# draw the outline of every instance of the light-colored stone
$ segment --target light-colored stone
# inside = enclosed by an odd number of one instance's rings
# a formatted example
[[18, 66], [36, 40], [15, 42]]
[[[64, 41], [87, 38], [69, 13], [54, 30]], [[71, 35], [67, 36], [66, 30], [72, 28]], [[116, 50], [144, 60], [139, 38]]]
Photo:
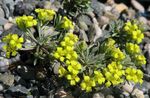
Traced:
[[82, 30], [87, 31], [88, 29], [88, 27], [85, 22], [81, 21], [79, 21], [79, 26]]
[[0, 81], [1, 81], [5, 84], [9, 86], [13, 85], [14, 81], [14, 75], [5, 74], [1, 74], [3, 75], [0, 75]]
[[3, 9], [0, 7], [0, 17], [3, 17], [4, 19], [5, 15]]
[[102, 16], [98, 18], [98, 22], [100, 26], [102, 26], [109, 23], [109, 18], [105, 16]]
[[125, 4], [121, 3], [120, 4], [116, 4], [115, 9], [120, 13], [125, 10], [128, 10], [128, 8]]
[[144, 13], [145, 11], [144, 7], [136, 0], [131, 0], [131, 3], [134, 8], [140, 12]]
[[107, 0], [107, 2], [106, 3], [110, 5], [116, 4], [115, 3], [115, 1], [113, 0]]
[[130, 85], [127, 83], [125, 83], [122, 87], [123, 91], [130, 93], [133, 91], [133, 87], [130, 83]]
[[115, 98], [115, 97], [111, 95], [107, 95], [106, 98]]
[[103, 36], [102, 30], [99, 26], [98, 22], [97, 22], [96, 18], [93, 18], [93, 22], [94, 24], [93, 25], [94, 29], [93, 33], [94, 31], [95, 36], [93, 40], [94, 42], [99, 38]]
[[4, 88], [2, 84], [0, 84], [0, 91], [3, 91]]
[[132, 96], [136, 96], [136, 98], [144, 98], [144, 96], [143, 92], [138, 89], [134, 89], [133, 93], [132, 91]]
[[13, 24], [9, 22], [4, 25], [4, 30], [6, 30], [10, 29], [13, 25]]
[[104, 95], [101, 93], [95, 93], [93, 96], [93, 98], [104, 98]]
[[141, 16], [141, 17], [138, 18], [139, 21], [144, 24], [147, 24], [147, 19], [146, 18]]

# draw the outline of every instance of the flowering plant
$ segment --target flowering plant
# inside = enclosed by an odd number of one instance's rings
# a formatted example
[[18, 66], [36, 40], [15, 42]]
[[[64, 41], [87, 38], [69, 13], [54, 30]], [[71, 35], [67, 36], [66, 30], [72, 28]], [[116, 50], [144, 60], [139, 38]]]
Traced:
[[[58, 82], [59, 86], [63, 86], [64, 88], [68, 88], [72, 87], [74, 88], [81, 89], [79, 91], [88, 93], [100, 90], [104, 88], [113, 87], [120, 85], [128, 81], [142, 84], [143, 72], [139, 69], [142, 65], [146, 64], [146, 60], [141, 51], [139, 45], [144, 37], [141, 27], [139, 23], [135, 21], [131, 21], [123, 22], [121, 26], [118, 27], [114, 24], [109, 33], [110, 37], [105, 37], [104, 40], [98, 40], [89, 43], [84, 41], [79, 38], [77, 34], [74, 34], [75, 23], [73, 23], [69, 17], [59, 15], [58, 13], [53, 10], [43, 9], [35, 9], [35, 17], [31, 16], [21, 16], [16, 18], [16, 23], [18, 27], [24, 32], [21, 38], [16, 34], [9, 34], [5, 36], [2, 40], [5, 44], [3, 48], [7, 58], [11, 57], [16, 56], [18, 50], [26, 52], [26, 50], [29, 50], [32, 46], [31, 50], [35, 60], [30, 62], [35, 65], [41, 66], [47, 70], [46, 76], [55, 77], [56, 82]], [[26, 46], [27, 42], [32, 42], [31, 46]], [[56, 65], [58, 65], [58, 69], [55, 69]], [[51, 74], [50, 76], [49, 71]], [[44, 79], [45, 77], [41, 78]]]

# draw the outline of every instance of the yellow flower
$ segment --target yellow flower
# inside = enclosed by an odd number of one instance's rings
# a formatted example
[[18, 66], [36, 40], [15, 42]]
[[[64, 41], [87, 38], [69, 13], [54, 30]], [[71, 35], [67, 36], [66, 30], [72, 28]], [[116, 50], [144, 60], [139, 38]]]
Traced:
[[28, 16], [24, 15], [16, 18], [16, 22], [18, 26], [20, 29], [24, 30], [28, 28], [30, 28], [37, 25], [37, 22], [34, 18], [33, 20], [33, 16]]
[[55, 14], [56, 14], [54, 10], [46, 9], [42, 9], [38, 8], [40, 9], [35, 9], [35, 11], [38, 15], [38, 18], [44, 22], [53, 20]]
[[127, 80], [130, 81], [134, 81], [132, 82], [138, 83], [139, 81], [140, 84], [144, 81], [142, 80], [143, 76], [143, 72], [141, 70], [132, 68], [130, 67], [128, 67], [125, 71], [126, 75], [125, 75]]
[[60, 66], [58, 71], [59, 73], [59, 77], [61, 77], [67, 74], [67, 71], [64, 67]]
[[126, 49], [128, 53], [132, 54], [136, 54], [141, 52], [140, 47], [136, 44], [130, 43], [126, 43]]
[[92, 91], [92, 87], [95, 87], [96, 85], [95, 81], [92, 79], [91, 80], [89, 76], [83, 76], [84, 80], [82, 81], [80, 85], [82, 90], [86, 90], [84, 91], [88, 92]]
[[9, 34], [3, 38], [2, 41], [3, 42], [7, 45], [2, 46], [4, 47], [3, 48], [6, 53], [6, 57], [9, 58], [11, 57], [9, 56], [16, 56], [17, 54], [17, 50], [21, 49], [22, 48], [22, 44], [24, 40], [21, 36], [20, 38], [17, 34]]
[[74, 29], [74, 26], [72, 21], [70, 20], [65, 16], [64, 15], [62, 22], [61, 27], [67, 30], [72, 29]]

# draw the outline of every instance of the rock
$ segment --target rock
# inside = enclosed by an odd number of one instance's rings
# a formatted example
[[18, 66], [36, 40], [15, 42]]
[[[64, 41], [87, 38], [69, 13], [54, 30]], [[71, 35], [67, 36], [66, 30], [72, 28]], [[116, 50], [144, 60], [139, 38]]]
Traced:
[[105, 98], [103, 94], [101, 93], [95, 93], [93, 96], [93, 98]]
[[31, 95], [29, 95], [25, 98], [35, 98]]
[[84, 30], [80, 30], [80, 33], [79, 38], [82, 39], [87, 42], [89, 41], [88, 37], [85, 31]]
[[137, 98], [144, 98], [144, 96], [143, 92], [138, 89], [134, 89], [131, 95], [136, 97]]
[[150, 21], [149, 19], [147, 23], [149, 26], [150, 28]]
[[9, 21], [4, 18], [0, 17], [0, 25], [6, 25], [4, 24], [9, 23], [7, 22]]
[[104, 10], [106, 12], [107, 11], [111, 12], [112, 8], [112, 6], [106, 6]]
[[135, 10], [134, 10], [131, 8], [129, 8], [127, 12], [128, 14], [129, 19], [130, 19], [134, 18], [136, 13]]
[[[147, 43], [144, 47], [145, 51], [147, 51], [147, 53], [145, 55], [147, 59], [147, 63], [150, 64], [150, 43]], [[149, 72], [150, 65], [148, 67], [147, 65], [148, 68], [147, 69]], [[150, 72], [149, 73], [150, 75]]]
[[31, 14], [31, 12], [35, 9], [35, 5], [31, 5], [35, 3], [24, 3], [20, 1], [21, 2], [18, 2], [15, 6], [14, 15], [23, 15], [23, 14], [27, 15]]
[[5, 16], [5, 14], [2, 8], [0, 6], [0, 17], [4, 18]]
[[48, 98], [45, 96], [41, 96], [38, 98]]
[[8, 22], [8, 24], [7, 22], [4, 26], [4, 30], [6, 30], [10, 29], [13, 25], [13, 24]]
[[[0, 26], [0, 32], [4, 31], [3, 30], [3, 26]], [[0, 34], [1, 36], [1, 32]]]
[[147, 95], [144, 95], [144, 98], [149, 98], [149, 95], [145, 94]]
[[115, 1], [113, 0], [107, 0], [106, 4], [107, 3], [109, 5], [114, 5], [115, 3]]
[[147, 19], [144, 17], [142, 16], [138, 18], [139, 21], [144, 24], [147, 24]]
[[[4, 90], [4, 88], [2, 84], [0, 82], [0, 92]], [[0, 96], [0, 98], [1, 98], [1, 97]]]
[[150, 5], [147, 10], [148, 11], [150, 11]]
[[[7, 19], [10, 15], [9, 5], [10, 6], [14, 5], [12, 4], [13, 5], [7, 4], [6, 5], [7, 1], [7, 0], [2, 0], [2, 5], [1, 5], [3, 10], [5, 14], [5, 16]], [[9, 3], [9, 0], [8, 1]], [[12, 0], [10, 0], [10, 1], [11, 1]]]
[[111, 21], [117, 20], [119, 16], [114, 14], [115, 13], [112, 13], [108, 11], [109, 12], [105, 12], [104, 15], [105, 16], [109, 18], [109, 20], [113, 20]]
[[17, 66], [17, 72], [23, 79], [28, 80], [34, 80], [35, 78], [35, 71], [32, 67], [26, 66], [19, 66], [21, 65]]
[[81, 23], [81, 21], [85, 23], [87, 25], [91, 25], [92, 23], [92, 22], [89, 16], [85, 15], [81, 15], [78, 19], [78, 21], [80, 21]]
[[126, 83], [122, 86], [122, 90], [126, 92], [131, 93], [133, 90], [133, 85]]
[[104, 4], [99, 2], [96, 0], [92, 0], [91, 5], [91, 6], [94, 10], [94, 12], [98, 17], [102, 15], [104, 11], [105, 7], [105, 5]]
[[137, 1], [135, 0], [131, 0], [131, 3], [134, 8], [140, 12], [144, 13], [145, 11], [144, 7]]
[[13, 95], [20, 96], [27, 95], [29, 93], [28, 89], [27, 89], [24, 87], [20, 85], [18, 85], [16, 86], [10, 87], [9, 90], [12, 94], [13, 92]]
[[39, 92], [37, 87], [33, 87], [29, 88], [32, 89], [30, 91], [32, 95], [36, 97], [37, 96], [38, 97], [39, 96]]
[[47, 9], [51, 9], [51, 2], [49, 1], [44, 1], [44, 8]]
[[4, 98], [14, 98], [9, 94], [11, 93], [5, 93], [3, 94]]
[[107, 95], [106, 98], [115, 98], [115, 97], [111, 95]]
[[125, 10], [128, 10], [128, 8], [125, 4], [121, 3], [120, 4], [116, 4], [115, 7], [116, 10], [120, 13]]
[[103, 36], [102, 28], [101, 30], [100, 28], [96, 19], [97, 18], [93, 18], [93, 24], [94, 30], [93, 32], [95, 35], [93, 40], [94, 42], [99, 38]]
[[14, 82], [14, 75], [7, 74], [3, 74], [1, 75], [0, 76], [0, 81], [2, 81], [5, 85], [12, 86]]
[[[4, 2], [9, 10], [10, 14], [8, 15], [11, 16], [13, 15], [14, 7], [15, 3], [14, 0], [4, 0]], [[7, 18], [8, 18], [8, 17], [7, 16]]]
[[79, 21], [79, 26], [82, 30], [87, 31], [88, 30], [88, 26], [86, 25], [87, 24], [82, 21]]
[[52, 65], [54, 66], [53, 71], [55, 74], [59, 74], [58, 69], [59, 71], [60, 63], [58, 62], [56, 62]]
[[109, 23], [109, 18], [105, 16], [101, 16], [98, 18], [98, 22], [100, 26], [102, 26]]

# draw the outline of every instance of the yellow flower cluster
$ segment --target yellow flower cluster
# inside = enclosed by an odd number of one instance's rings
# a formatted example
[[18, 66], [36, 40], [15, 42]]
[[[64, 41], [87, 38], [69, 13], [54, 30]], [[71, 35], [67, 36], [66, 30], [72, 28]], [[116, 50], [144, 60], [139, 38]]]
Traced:
[[109, 38], [105, 44], [104, 48], [105, 46], [105, 51], [109, 52], [108, 53], [108, 55], [110, 55], [112, 59], [116, 61], [120, 61], [124, 59], [125, 57], [124, 53], [118, 48], [116, 48], [115, 44], [115, 40], [114, 40], [111, 38]]
[[32, 18], [34, 17], [32, 16], [28, 16], [24, 15], [16, 18], [16, 22], [19, 28], [23, 30], [27, 29], [25, 28], [30, 28], [37, 25], [37, 20]]
[[98, 83], [100, 85], [104, 83], [105, 81], [105, 79], [103, 75], [100, 71], [94, 71], [94, 81]]
[[108, 67], [104, 69], [104, 72], [105, 78], [107, 82], [105, 83], [106, 87], [108, 87], [112, 85], [117, 85], [123, 82], [124, 80], [123, 81], [122, 77], [124, 74], [124, 70], [121, 68], [123, 68], [121, 64], [118, 62], [113, 62], [111, 63], [107, 66]]
[[22, 48], [22, 44], [24, 41], [23, 37], [20, 37], [16, 34], [9, 34], [3, 38], [2, 41], [3, 42], [7, 45], [2, 46], [4, 47], [3, 48], [6, 53], [6, 57], [9, 58], [11, 57], [9, 56], [16, 56], [17, 52], [17, 50]]
[[143, 76], [143, 72], [141, 70], [132, 68], [130, 67], [129, 67], [125, 70], [125, 74], [127, 75], [125, 75], [127, 80], [130, 81], [134, 81], [132, 82], [138, 83], [138, 81], [141, 85], [143, 83], [143, 79], [142, 81]]
[[88, 76], [84, 75], [86, 76], [83, 76], [83, 80], [84, 79], [81, 83], [80, 85], [82, 90], [86, 90], [84, 91], [88, 92], [92, 91], [92, 87], [95, 87], [96, 85], [95, 81]]
[[57, 49], [54, 53], [54, 57], [62, 62], [66, 62], [65, 63], [67, 67], [67, 69], [65, 69], [65, 68], [61, 66], [59, 69], [59, 71], [60, 77], [64, 76], [70, 81], [70, 85], [76, 85], [76, 83], [80, 81], [80, 78], [76, 75], [78, 75], [79, 71], [81, 68], [81, 64], [77, 61], [78, 57], [77, 53], [74, 50], [74, 46], [77, 41], [78, 41], [78, 37], [72, 33], [68, 33], [64, 38], [64, 39], [60, 44], [62, 45], [59, 47], [57, 47]]
[[73, 30], [74, 28], [73, 22], [65, 16], [64, 16], [62, 21], [61, 28], [63, 28], [67, 30], [71, 30], [69, 29]]
[[142, 65], [146, 64], [146, 57], [145, 59], [144, 55], [135, 55], [134, 58], [135, 62], [136, 60], [137, 65]]
[[43, 9], [37, 8], [39, 9], [35, 9], [35, 11], [38, 15], [38, 18], [44, 22], [49, 21], [51, 21], [54, 17], [55, 13], [56, 14], [54, 10], [47, 9]]
[[100, 71], [94, 71], [94, 76], [91, 78], [90, 76], [84, 75], [83, 78], [84, 79], [81, 83], [80, 85], [82, 90], [86, 90], [84, 91], [88, 92], [92, 91], [92, 87], [95, 87], [97, 83], [98, 84], [100, 85], [103, 84], [105, 81], [105, 79], [103, 75]]
[[140, 47], [136, 44], [130, 43], [126, 43], [126, 49], [128, 53], [132, 54], [136, 54], [141, 52]]
[[112, 51], [111, 56], [115, 59], [113, 60], [119, 61], [123, 60], [125, 57], [124, 53], [118, 48], [114, 48]]
[[144, 37], [144, 35], [141, 31], [136, 23], [132, 23], [129, 21], [125, 23], [124, 29], [126, 32], [128, 36], [131, 40], [137, 42], [135, 43], [139, 43], [143, 41], [142, 40]]

